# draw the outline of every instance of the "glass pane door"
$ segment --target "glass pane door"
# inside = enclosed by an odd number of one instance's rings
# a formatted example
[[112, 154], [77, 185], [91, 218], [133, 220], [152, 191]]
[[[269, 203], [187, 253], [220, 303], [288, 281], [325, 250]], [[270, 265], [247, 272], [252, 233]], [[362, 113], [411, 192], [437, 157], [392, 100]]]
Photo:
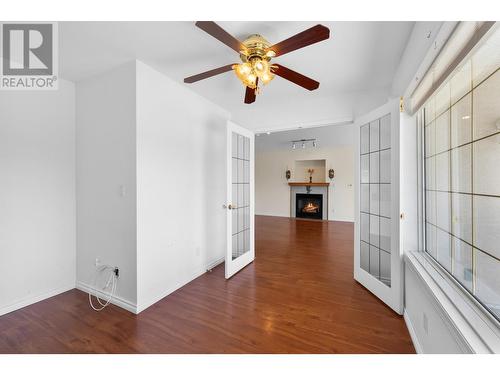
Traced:
[[360, 131], [360, 236], [360, 267], [386, 285], [391, 287], [391, 147], [391, 114], [382, 117], [361, 126]]
[[225, 267], [226, 271], [226, 278], [229, 278], [254, 260], [254, 246], [254, 181], [253, 177], [254, 171], [254, 134], [248, 130], [228, 121], [227, 132], [227, 215], [227, 247]]
[[355, 124], [358, 162], [356, 176], [356, 211], [354, 249], [354, 278], [394, 310], [401, 314], [403, 310], [403, 281], [402, 249], [400, 235], [400, 166], [399, 153], [401, 116], [398, 99], [393, 99], [386, 104], [357, 119]]
[[232, 229], [232, 259], [234, 260], [250, 250], [250, 138], [232, 131], [232, 197], [231, 201]]

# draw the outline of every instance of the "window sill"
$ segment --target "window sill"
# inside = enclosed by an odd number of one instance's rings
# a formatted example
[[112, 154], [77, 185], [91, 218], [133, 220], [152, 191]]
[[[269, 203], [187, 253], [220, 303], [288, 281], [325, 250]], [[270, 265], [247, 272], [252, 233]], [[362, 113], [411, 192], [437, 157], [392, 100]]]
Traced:
[[412, 268], [428, 288], [429, 292], [436, 301], [439, 306], [460, 337], [473, 353], [500, 353], [500, 327], [496, 321], [455, 283], [448, 275], [441, 270], [428, 255], [422, 252], [410, 252], [405, 254], [405, 263]]

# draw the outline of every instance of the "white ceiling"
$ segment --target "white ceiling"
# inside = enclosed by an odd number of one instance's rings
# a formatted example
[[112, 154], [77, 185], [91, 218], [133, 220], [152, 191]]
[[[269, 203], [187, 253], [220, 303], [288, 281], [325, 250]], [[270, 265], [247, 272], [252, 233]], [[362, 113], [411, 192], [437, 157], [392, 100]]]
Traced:
[[[255, 130], [286, 128], [299, 124], [324, 123], [351, 119], [354, 113], [371, 108], [387, 99], [404, 50], [415, 23], [411, 22], [320, 22], [330, 28], [330, 39], [290, 53], [275, 59], [279, 63], [319, 81], [320, 89], [310, 92], [276, 76], [254, 103], [250, 105], [243, 104], [244, 88], [231, 71], [187, 86], [194, 91], [231, 112], [234, 121]], [[60, 49], [60, 75], [75, 82], [112, 68], [133, 59], [138, 59], [182, 84], [184, 77], [234, 62], [238, 62], [238, 55], [228, 47], [196, 27], [193, 22], [60, 22], [59, 27]], [[259, 33], [273, 43], [283, 40], [314, 25], [319, 22], [219, 22], [221, 26], [234, 36], [242, 40], [252, 33]]]
[[[296, 144], [296, 150], [292, 150], [292, 141], [306, 139], [316, 139], [316, 147], [320, 149], [323, 148], [330, 148], [342, 146], [353, 146], [354, 138], [354, 129], [352, 125], [331, 125], [319, 127], [298, 129], [292, 130], [258, 134], [255, 141], [256, 152], [282, 151], [285, 150], [298, 153], [302, 150], [300, 141]], [[306, 149], [309, 150], [312, 148], [312, 142], [306, 142]]]

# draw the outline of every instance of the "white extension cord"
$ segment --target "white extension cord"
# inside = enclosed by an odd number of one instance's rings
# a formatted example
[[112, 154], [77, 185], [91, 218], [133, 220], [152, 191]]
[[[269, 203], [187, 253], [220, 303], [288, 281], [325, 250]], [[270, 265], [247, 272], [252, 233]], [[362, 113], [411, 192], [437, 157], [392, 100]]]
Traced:
[[[90, 291], [88, 292], [89, 298], [89, 303], [93, 310], [98, 311], [102, 310], [109, 305], [113, 298], [116, 291], [118, 275], [117, 274], [117, 268], [107, 265], [103, 265], [98, 267], [97, 266], [94, 276], [92, 286], [97, 292], [95, 297], [100, 306], [99, 307], [94, 306], [92, 299], [92, 295]], [[103, 289], [98, 289], [96, 284], [97, 280], [97, 276], [102, 273], [110, 270], [110, 275]], [[106, 295], [106, 289], [108, 292], [105, 301], [100, 298], [98, 294], [101, 290], [104, 295]]]

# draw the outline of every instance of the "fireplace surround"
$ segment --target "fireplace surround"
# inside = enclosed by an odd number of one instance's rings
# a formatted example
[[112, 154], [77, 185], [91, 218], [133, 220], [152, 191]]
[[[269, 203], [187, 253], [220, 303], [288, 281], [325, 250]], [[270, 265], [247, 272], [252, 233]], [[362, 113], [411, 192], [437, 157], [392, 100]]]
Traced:
[[[315, 195], [322, 195], [322, 204], [320, 207], [321, 217], [318, 213], [313, 219], [328, 220], [329, 194], [329, 182], [315, 182], [311, 183], [307, 182], [288, 182], [290, 189], [290, 217], [295, 217], [299, 218], [304, 217], [303, 215], [297, 215], [297, 195], [300, 194], [312, 196]], [[306, 216], [310, 218], [311, 214]]]

